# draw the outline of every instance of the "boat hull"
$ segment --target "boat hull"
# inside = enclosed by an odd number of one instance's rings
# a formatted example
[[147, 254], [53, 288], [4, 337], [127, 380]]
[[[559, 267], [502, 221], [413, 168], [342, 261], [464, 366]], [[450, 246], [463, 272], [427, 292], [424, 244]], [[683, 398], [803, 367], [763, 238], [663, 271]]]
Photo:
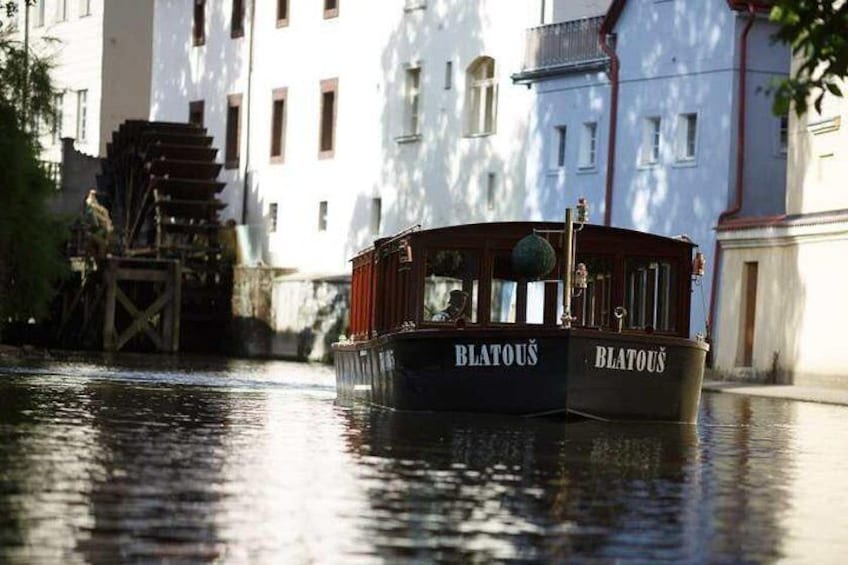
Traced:
[[391, 334], [367, 341], [334, 345], [338, 400], [344, 404], [359, 400], [399, 410], [482, 412], [522, 415], [534, 415], [569, 411], [601, 419], [696, 422], [706, 349], [704, 344], [678, 338], [613, 334], [592, 331], [568, 330], [509, 329], [505, 330], [416, 330]]

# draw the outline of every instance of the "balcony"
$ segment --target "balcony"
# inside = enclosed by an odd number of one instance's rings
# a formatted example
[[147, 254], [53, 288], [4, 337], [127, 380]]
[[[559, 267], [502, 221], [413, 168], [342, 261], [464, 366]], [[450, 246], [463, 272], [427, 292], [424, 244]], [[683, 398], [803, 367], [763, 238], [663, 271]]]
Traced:
[[604, 16], [580, 19], [541, 26], [527, 30], [525, 58], [522, 70], [512, 76], [513, 81], [526, 83], [570, 72], [595, 68], [603, 68], [608, 58], [599, 45], [599, 32]]

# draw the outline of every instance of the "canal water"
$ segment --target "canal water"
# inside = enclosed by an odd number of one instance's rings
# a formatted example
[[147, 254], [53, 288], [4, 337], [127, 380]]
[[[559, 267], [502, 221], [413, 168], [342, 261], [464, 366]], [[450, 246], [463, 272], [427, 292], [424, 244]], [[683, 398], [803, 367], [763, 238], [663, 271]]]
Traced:
[[698, 426], [628, 425], [499, 417], [391, 413], [386, 410], [337, 407], [330, 368], [286, 363], [122, 357], [111, 362], [82, 361], [0, 366], [0, 563], [223, 562], [227, 563], [470, 562], [774, 562], [844, 563], [848, 552], [848, 408], [780, 400], [705, 393]]

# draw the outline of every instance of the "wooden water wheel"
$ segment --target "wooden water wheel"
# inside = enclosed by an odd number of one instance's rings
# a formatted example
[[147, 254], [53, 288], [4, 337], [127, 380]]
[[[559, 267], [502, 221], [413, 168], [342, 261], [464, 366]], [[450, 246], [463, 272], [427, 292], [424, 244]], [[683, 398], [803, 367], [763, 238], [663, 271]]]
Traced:
[[[217, 152], [204, 128], [189, 123], [126, 121], [113, 135], [98, 182], [114, 225], [116, 256], [124, 258], [130, 269], [144, 270], [144, 260], [148, 260], [150, 268], [179, 261], [179, 277], [177, 305], [180, 312], [176, 329], [181, 350], [218, 350], [230, 313], [232, 282], [231, 259], [222, 247], [220, 213], [226, 205], [218, 197], [226, 184], [217, 180], [222, 165], [215, 162]], [[146, 322], [131, 321], [140, 326], [156, 342], [149, 329], [169, 315], [154, 312]], [[134, 300], [145, 301], [144, 293], [162, 292], [139, 290]], [[105, 343], [108, 349], [111, 343], [106, 329]], [[154, 343], [158, 349], [172, 350], [159, 344]], [[117, 349], [123, 347], [118, 339]]]

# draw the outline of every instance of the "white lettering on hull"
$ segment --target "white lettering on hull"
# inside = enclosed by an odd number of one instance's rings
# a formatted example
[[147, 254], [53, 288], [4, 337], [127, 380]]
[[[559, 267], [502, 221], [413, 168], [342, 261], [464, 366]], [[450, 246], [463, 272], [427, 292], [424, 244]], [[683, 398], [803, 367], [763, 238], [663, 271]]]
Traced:
[[528, 366], [536, 366], [539, 361], [539, 355], [538, 346], [534, 338], [525, 343], [487, 344], [454, 344], [455, 367], [484, 367], [517, 366], [521, 367]]
[[658, 351], [652, 350], [612, 347], [614, 346], [595, 346], [595, 368], [625, 371], [647, 372], [657, 374], [663, 374], [666, 368], [667, 356], [666, 347], [660, 347]]

